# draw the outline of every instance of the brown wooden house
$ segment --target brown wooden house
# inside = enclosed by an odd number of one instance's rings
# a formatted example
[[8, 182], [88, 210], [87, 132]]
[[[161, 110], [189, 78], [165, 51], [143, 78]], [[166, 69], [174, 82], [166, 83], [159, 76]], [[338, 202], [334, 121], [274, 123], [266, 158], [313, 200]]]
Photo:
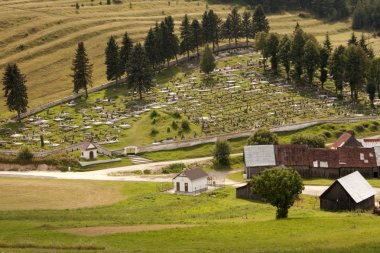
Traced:
[[357, 210], [355, 209], [369, 210], [374, 208], [375, 198], [375, 192], [373, 189], [360, 173], [357, 171], [348, 175], [338, 179], [320, 196], [320, 208], [324, 210], [334, 211], [345, 210]]

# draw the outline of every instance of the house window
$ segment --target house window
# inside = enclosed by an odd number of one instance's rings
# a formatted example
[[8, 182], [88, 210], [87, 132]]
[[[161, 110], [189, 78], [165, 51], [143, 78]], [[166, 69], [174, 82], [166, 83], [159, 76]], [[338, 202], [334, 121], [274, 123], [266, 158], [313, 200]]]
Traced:
[[323, 168], [327, 168], [328, 166], [328, 162], [324, 161], [322, 162], [321, 160], [320, 165], [320, 167]]
[[313, 167], [318, 167], [318, 161], [316, 160], [317, 161], [313, 161]]
[[370, 155], [368, 156], [373, 157], [373, 154], [371, 153], [368, 154]]
[[362, 160], [363, 162], [364, 158], [364, 153], [360, 153], [360, 160]]
[[363, 160], [365, 161], [363, 162], [367, 164], [368, 162], [368, 160]]

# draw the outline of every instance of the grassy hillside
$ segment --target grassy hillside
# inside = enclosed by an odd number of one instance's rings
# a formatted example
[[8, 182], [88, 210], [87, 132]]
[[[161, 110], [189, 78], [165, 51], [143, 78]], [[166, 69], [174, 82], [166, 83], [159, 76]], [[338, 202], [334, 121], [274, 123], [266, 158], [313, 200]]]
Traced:
[[[200, 17], [206, 8], [206, 3], [202, 1], [186, 1], [180, 0], [168, 2], [155, 0], [149, 1], [132, 1], [119, 5], [105, 6], [106, 0], [77, 0], [47, 1], [23, 0], [5, 0], [0, 2], [0, 72], [2, 72], [6, 63], [17, 62], [28, 79], [30, 106], [34, 107], [70, 94], [72, 90], [70, 74], [71, 63], [76, 45], [80, 41], [84, 41], [90, 57], [94, 65], [94, 85], [98, 85], [106, 81], [104, 71], [104, 49], [109, 35], [115, 35], [119, 38], [126, 30], [135, 42], [142, 40], [148, 29], [167, 15], [172, 15], [178, 23], [186, 12], [191, 18]], [[292, 31], [296, 21], [299, 21], [306, 31], [316, 34], [319, 39], [323, 39], [325, 32], [329, 32], [334, 44], [345, 43], [351, 32], [349, 21], [339, 23], [329, 24], [313, 19], [300, 19], [297, 13], [286, 13], [270, 17], [272, 30], [281, 33]], [[210, 7], [223, 17], [230, 11], [230, 6], [209, 4]], [[1, 118], [11, 116], [6, 110], [3, 97], [0, 103]], [[379, 53], [380, 40], [376, 39], [373, 45]], [[77, 12], [74, 7], [76, 2], [82, 5]], [[101, 6], [98, 2], [103, 1]]]

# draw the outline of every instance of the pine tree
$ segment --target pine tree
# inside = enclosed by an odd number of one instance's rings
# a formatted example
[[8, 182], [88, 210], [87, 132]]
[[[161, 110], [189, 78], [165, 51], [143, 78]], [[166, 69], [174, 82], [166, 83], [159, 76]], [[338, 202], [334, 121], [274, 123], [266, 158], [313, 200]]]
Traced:
[[208, 12], [206, 10], [202, 16], [202, 36], [203, 40], [205, 43], [209, 43], [213, 41], [212, 39], [212, 35], [211, 24]]
[[254, 37], [258, 32], [269, 32], [270, 26], [269, 28], [269, 23], [265, 15], [262, 5], [257, 5], [253, 14], [252, 21], [252, 33]]
[[92, 65], [90, 62], [83, 42], [79, 42], [76, 51], [75, 58], [73, 59], [72, 68], [73, 73], [72, 78], [73, 76], [73, 82], [74, 86], [73, 91], [74, 93], [78, 93], [81, 89], [85, 89], [85, 94], [86, 100], [88, 97], [88, 86], [91, 86], [92, 82]]
[[314, 74], [318, 66], [320, 61], [319, 48], [317, 43], [313, 40], [310, 39], [306, 42], [305, 47], [304, 64], [308, 76], [308, 80], [310, 84], [314, 81], [313, 80]]
[[285, 69], [287, 75], [287, 79], [289, 79], [290, 69], [291, 51], [292, 44], [290, 39], [289, 39], [287, 35], [285, 35], [282, 39], [279, 46], [279, 57], [280, 61], [283, 65]]
[[271, 63], [271, 67], [272, 71], [276, 74], [278, 73], [278, 60], [279, 42], [278, 35], [271, 33], [267, 39], [266, 44], [266, 51], [268, 52], [268, 56], [272, 59], [270, 59]]
[[332, 45], [330, 39], [328, 31], [326, 34], [325, 40], [323, 44], [323, 47], [327, 49], [330, 55], [332, 50]]
[[354, 32], [351, 34], [351, 37], [348, 42], [349, 47], [351, 45], [356, 45], [354, 46], [358, 45], [357, 37], [356, 36]]
[[370, 58], [374, 58], [374, 53], [372, 48], [368, 46], [368, 45], [366, 41], [366, 37], [365, 39], [364, 33], [362, 33], [361, 37], [358, 43], [359, 46], [365, 51], [366, 55]]
[[161, 27], [163, 23], [162, 21], [161, 24], [156, 23], [154, 30], [154, 36], [155, 44], [154, 42], [155, 47], [156, 63], [158, 65], [164, 63], [165, 63], [167, 50], [165, 43], [167, 43], [166, 39], [163, 38], [163, 32]]
[[249, 12], [245, 11], [243, 14], [242, 19], [242, 34], [246, 39], [246, 43], [248, 46], [249, 38], [253, 37], [252, 36], [251, 27], [251, 14]]
[[208, 75], [209, 74], [214, 70], [216, 66], [215, 59], [211, 50], [208, 45], [206, 45], [203, 56], [201, 60], [200, 67], [202, 71]]
[[291, 51], [292, 61], [295, 66], [295, 73], [297, 78], [300, 79], [303, 73], [304, 48], [305, 44], [305, 35], [302, 29], [297, 27], [294, 33], [292, 47]]
[[125, 33], [123, 37], [122, 44], [122, 46], [120, 50], [120, 74], [121, 76], [125, 74], [126, 72], [127, 65], [129, 61], [129, 57], [132, 50], [133, 45], [132, 41], [128, 35], [128, 33]]
[[144, 46], [145, 52], [147, 57], [153, 68], [155, 68], [156, 64], [158, 63], [157, 58], [157, 48], [155, 38], [155, 36], [152, 28], [150, 28], [147, 35], [145, 39]]
[[241, 30], [241, 18], [239, 13], [237, 7], [234, 7], [229, 15], [231, 22], [231, 29], [232, 35], [235, 41], [235, 46], [237, 43], [237, 41], [240, 36]]
[[200, 24], [198, 20], [196, 19], [194, 19], [191, 24], [192, 43], [192, 48], [196, 48], [197, 54], [199, 58], [199, 46], [203, 45], [202, 44], [202, 29]]
[[357, 101], [358, 97], [358, 91], [361, 89], [365, 79], [365, 74], [367, 66], [367, 58], [365, 52], [360, 46], [356, 46], [350, 45], [347, 50], [347, 60], [345, 74], [346, 72], [346, 78], [349, 83], [351, 90], [351, 99]]
[[222, 28], [222, 37], [226, 39], [228, 39], [229, 46], [230, 46], [232, 37], [232, 33], [231, 18], [232, 17], [228, 16], [225, 21]]
[[186, 14], [183, 19], [180, 28], [180, 36], [181, 40], [180, 45], [181, 51], [182, 53], [186, 52], [188, 60], [189, 60], [189, 55], [190, 51], [192, 48], [192, 36], [190, 24], [187, 14]]
[[322, 89], [324, 88], [324, 84], [327, 80], [328, 73], [327, 69], [329, 57], [330, 56], [329, 53], [328, 49], [326, 47], [322, 47], [319, 54], [320, 56], [320, 78], [319, 78], [321, 83]]
[[169, 51], [169, 57], [170, 59], [175, 58], [178, 65], [177, 53], [178, 55], [179, 51], [179, 40], [177, 36], [174, 31], [174, 21], [171, 15], [164, 18], [164, 24], [165, 24], [167, 28], [168, 44], [165, 46], [169, 47], [167, 48]]
[[15, 111], [17, 112], [17, 118], [20, 123], [21, 121], [21, 113], [26, 112], [28, 105], [28, 99], [26, 83], [26, 79], [16, 64], [11, 65], [7, 65], [4, 73], [3, 80], [3, 85], [4, 95], [6, 98], [6, 104], [10, 112]]
[[330, 69], [330, 73], [334, 81], [335, 86], [337, 94], [339, 90], [339, 97], [342, 98], [343, 96], [343, 85], [345, 77], [345, 67], [347, 59], [346, 56], [346, 50], [341, 44], [340, 46], [336, 48], [333, 52], [331, 57], [329, 69]]
[[129, 59], [129, 63], [127, 66], [127, 71], [129, 74], [127, 81], [128, 87], [139, 93], [140, 100], [143, 100], [142, 93], [150, 90], [153, 86], [152, 77], [153, 79], [153, 73], [150, 65], [151, 65], [147, 57], [143, 48], [139, 42], [134, 47], [132, 51]]
[[120, 77], [120, 63], [119, 52], [119, 48], [114, 37], [112, 36], [111, 36], [107, 44], [106, 51], [105, 49], [105, 53], [106, 61], [105, 59], [107, 80], [118, 80]]
[[371, 61], [371, 65], [368, 72], [368, 83], [370, 83], [375, 86], [376, 91], [377, 89], [378, 96], [380, 99], [380, 58], [376, 58]]

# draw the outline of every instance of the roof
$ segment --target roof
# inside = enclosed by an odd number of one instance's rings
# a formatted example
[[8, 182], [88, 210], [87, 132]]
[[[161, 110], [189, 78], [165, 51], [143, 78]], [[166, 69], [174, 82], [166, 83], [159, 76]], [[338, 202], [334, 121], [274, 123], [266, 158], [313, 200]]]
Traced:
[[363, 146], [364, 147], [375, 147], [380, 146], [380, 139], [358, 139], [358, 140]]
[[326, 164], [328, 168], [339, 168], [339, 152], [338, 150], [334, 150], [322, 148], [310, 148], [309, 151], [310, 166], [315, 168], [314, 163], [314, 162], [318, 162], [317, 167], [324, 167], [320, 164], [324, 163]]
[[373, 196], [375, 193], [374, 189], [372, 187], [358, 171], [356, 171], [344, 177], [337, 179], [339, 183], [346, 191], [352, 198], [356, 203], [359, 203]]
[[254, 145], [252, 146], [245, 146], [244, 149], [244, 158], [245, 166], [248, 167], [271, 166], [275, 166], [276, 164], [275, 151], [274, 145]]
[[94, 150], [98, 148], [92, 143], [90, 142], [85, 142], [82, 146], [81, 149], [83, 151], [85, 151]]
[[374, 148], [363, 148], [349, 147], [346, 147], [342, 148], [338, 148], [339, 156], [339, 163], [340, 167], [349, 168], [372, 168], [377, 167], [376, 157]]
[[309, 166], [309, 147], [306, 145], [278, 145], [275, 148], [276, 165], [291, 166]]
[[343, 133], [333, 144], [332, 143], [331, 149], [338, 149], [336, 148], [341, 147], [352, 137], [353, 137], [352, 133], [348, 132]]
[[191, 180], [196, 180], [201, 178], [208, 177], [208, 175], [204, 170], [199, 167], [189, 170], [186, 170], [181, 173], [177, 175], [172, 179], [174, 179], [180, 176], [182, 177], [186, 177], [190, 179]]

